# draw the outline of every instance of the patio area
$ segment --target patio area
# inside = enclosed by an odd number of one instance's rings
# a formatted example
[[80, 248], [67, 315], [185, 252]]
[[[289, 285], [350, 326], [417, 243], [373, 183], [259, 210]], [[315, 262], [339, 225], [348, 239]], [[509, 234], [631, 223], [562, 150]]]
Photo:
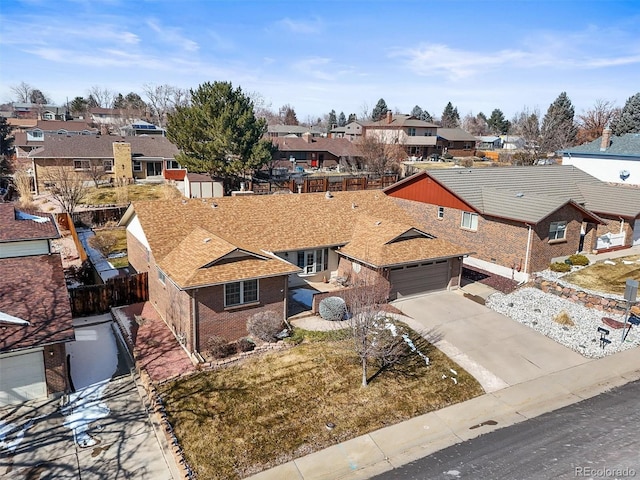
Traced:
[[317, 282], [305, 281], [305, 284], [289, 288], [288, 297], [287, 316], [292, 317], [307, 313], [311, 314], [314, 295], [324, 293], [338, 291], [345, 289], [345, 287], [333, 282]]

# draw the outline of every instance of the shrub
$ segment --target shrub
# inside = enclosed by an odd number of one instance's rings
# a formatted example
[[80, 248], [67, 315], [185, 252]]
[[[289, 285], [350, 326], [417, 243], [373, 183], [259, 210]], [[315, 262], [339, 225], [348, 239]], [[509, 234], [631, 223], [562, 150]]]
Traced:
[[248, 352], [254, 350], [255, 346], [253, 342], [246, 338], [242, 338], [236, 342], [235, 346], [238, 353], [244, 352]]
[[549, 268], [553, 271], [556, 272], [567, 272], [571, 271], [571, 265], [567, 264], [563, 262], [556, 262], [551, 264]]
[[284, 323], [282, 317], [274, 311], [264, 311], [253, 314], [247, 321], [247, 331], [253, 336], [263, 341], [269, 342], [278, 341], [277, 335], [284, 329]]
[[442, 158], [449, 160], [453, 159], [454, 158], [453, 155], [447, 152], [442, 155]]
[[473, 167], [473, 159], [469, 157], [465, 157], [460, 163], [463, 167], [469, 168]]
[[325, 320], [334, 321], [340, 321], [345, 317], [346, 313], [346, 303], [343, 298], [337, 297], [327, 297], [320, 302], [319, 307], [319, 313], [321, 317]]
[[575, 255], [571, 255], [568, 259], [571, 263], [572, 265], [583, 266], [589, 265], [590, 261], [589, 260], [585, 255], [579, 254], [573, 254]]
[[219, 336], [211, 336], [206, 343], [206, 348], [209, 353], [213, 357], [217, 359], [221, 359], [229, 356], [234, 353], [236, 349], [233, 345], [228, 343], [225, 339]]
[[482, 159], [484, 159], [486, 157], [486, 153], [483, 151], [478, 150], [477, 152], [476, 150], [476, 156]]
[[562, 310], [559, 314], [554, 317], [553, 316], [554, 323], [555, 322], [561, 325], [570, 326], [574, 326], [575, 324], [568, 313], [564, 310]]

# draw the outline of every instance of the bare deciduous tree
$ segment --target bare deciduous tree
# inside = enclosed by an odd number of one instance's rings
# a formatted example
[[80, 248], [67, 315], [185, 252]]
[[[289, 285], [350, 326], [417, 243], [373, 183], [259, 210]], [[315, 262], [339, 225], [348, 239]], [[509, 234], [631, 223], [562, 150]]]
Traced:
[[462, 123], [462, 129], [475, 136], [479, 136], [486, 135], [489, 131], [486, 119], [483, 115], [479, 114], [475, 116], [470, 112], [463, 118]]
[[115, 92], [105, 87], [105, 88], [95, 85], [90, 87], [88, 91], [89, 98], [95, 102], [95, 106], [105, 108], [112, 108], [115, 99], [117, 95]]
[[577, 116], [578, 132], [576, 138], [576, 142], [580, 144], [593, 141], [601, 136], [604, 129], [607, 125], [613, 126], [620, 116], [621, 109], [615, 106], [613, 102], [601, 99], [597, 99], [594, 106]]
[[379, 175], [381, 175], [393, 168], [398, 162], [406, 158], [406, 153], [399, 143], [388, 144], [383, 142], [378, 136], [372, 134], [363, 137], [357, 140], [357, 145], [362, 153], [362, 162], [369, 172]]
[[[396, 364], [408, 355], [410, 350], [403, 335], [405, 331], [392, 317], [381, 310], [380, 306], [386, 302], [389, 294], [389, 284], [368, 279], [359, 282], [346, 296], [347, 303], [351, 316], [349, 320], [351, 347], [358, 357], [361, 364], [361, 386], [366, 387], [372, 379], [384, 370]], [[378, 369], [373, 376], [369, 376], [369, 366], [374, 366]]]
[[41, 176], [42, 180], [47, 186], [48, 190], [56, 202], [59, 203], [63, 211], [73, 215], [77, 206], [85, 197], [88, 189], [87, 184], [87, 173], [75, 171], [73, 167], [65, 166], [60, 163], [56, 163], [45, 168]]
[[20, 84], [11, 86], [10, 88], [11, 92], [15, 95], [15, 99], [17, 102], [28, 103], [30, 102], [31, 92], [33, 91], [33, 87], [25, 82], [23, 80]]
[[522, 111], [516, 113], [511, 122], [510, 134], [520, 136], [524, 141], [524, 154], [517, 157], [518, 162], [526, 165], [530, 165], [534, 163], [540, 154], [540, 113], [538, 108], [531, 109], [524, 107]]
[[147, 99], [147, 102], [153, 122], [163, 128], [166, 124], [168, 114], [173, 113], [177, 107], [190, 105], [190, 91], [166, 84], [162, 85], [145, 84], [143, 87], [143, 92]]

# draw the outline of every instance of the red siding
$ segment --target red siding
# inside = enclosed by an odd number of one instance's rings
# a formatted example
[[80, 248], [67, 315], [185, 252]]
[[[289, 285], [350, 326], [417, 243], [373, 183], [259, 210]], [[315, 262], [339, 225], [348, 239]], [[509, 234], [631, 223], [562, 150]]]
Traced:
[[392, 197], [406, 199], [439, 206], [453, 208], [465, 211], [477, 211], [471, 207], [430, 177], [423, 175], [419, 175], [414, 178], [397, 185], [389, 188], [385, 193]]

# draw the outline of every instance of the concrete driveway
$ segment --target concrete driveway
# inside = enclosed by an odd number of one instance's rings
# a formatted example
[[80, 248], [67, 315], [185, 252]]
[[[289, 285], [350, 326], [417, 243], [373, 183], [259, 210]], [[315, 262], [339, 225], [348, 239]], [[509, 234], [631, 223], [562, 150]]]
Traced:
[[[0, 478], [27, 479], [45, 478], [66, 479], [102, 479], [125, 478], [171, 480], [179, 477], [171, 470], [176, 467], [165, 459], [166, 445], [157, 437], [137, 386], [124, 362], [122, 349], [117, 354], [118, 367], [115, 375], [106, 385], [99, 400], [84, 410], [90, 422], [88, 433], [96, 443], [83, 448], [74, 438], [74, 431], [68, 427], [69, 414], [59, 408], [60, 401], [30, 402], [19, 406], [0, 409], [0, 464]], [[103, 317], [95, 317], [76, 322], [76, 341], [97, 342], [85, 348], [70, 348], [74, 361], [84, 366], [88, 372], [101, 368], [102, 363], [113, 361], [103, 357], [106, 350], [99, 348], [98, 344], [115, 340], [102, 338], [111, 330]], [[80, 377], [76, 375], [75, 380], [80, 383]]]
[[393, 305], [411, 318], [410, 326], [427, 334], [441, 350], [478, 379], [487, 392], [491, 392], [557, 372], [588, 362], [586, 358], [525, 326], [509, 318], [471, 300], [456, 292], [439, 292], [395, 301]]

